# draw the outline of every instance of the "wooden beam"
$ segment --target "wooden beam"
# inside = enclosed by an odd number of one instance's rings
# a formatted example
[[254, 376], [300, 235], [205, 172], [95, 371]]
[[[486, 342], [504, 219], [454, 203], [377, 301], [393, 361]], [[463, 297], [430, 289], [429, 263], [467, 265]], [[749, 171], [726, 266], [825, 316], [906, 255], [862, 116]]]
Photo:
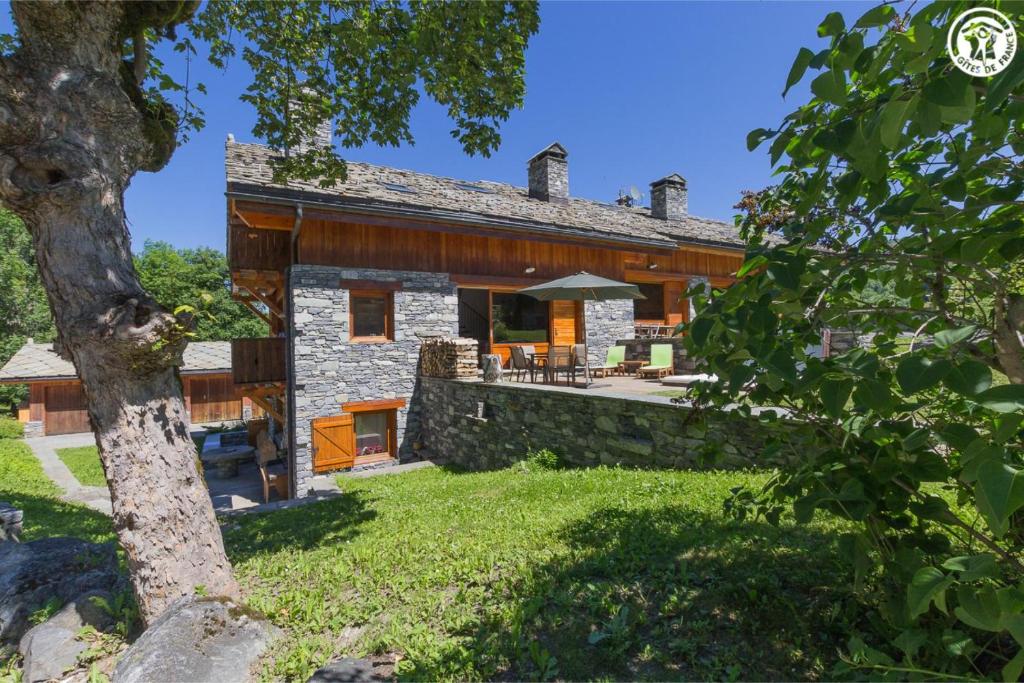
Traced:
[[268, 401], [265, 396], [253, 395], [247, 396], [252, 402], [256, 404], [275, 419], [277, 422], [283, 426], [285, 421], [281, 413], [273, 406], [272, 402]]
[[344, 412], [351, 413], [377, 411], [404, 408], [406, 404], [406, 399], [402, 398], [396, 399], [388, 399], [359, 401], [342, 403], [341, 408]]
[[342, 289], [355, 290], [400, 291], [403, 289], [403, 283], [399, 281], [367, 280], [341, 279], [338, 287]]
[[271, 325], [271, 318], [264, 313], [255, 306], [253, 304], [251, 299], [243, 298], [239, 297], [238, 299], [244, 305], [253, 313], [267, 324]]
[[450, 278], [452, 282], [458, 285], [469, 286], [480, 288], [505, 287], [523, 287], [547, 281], [543, 278], [514, 277], [459, 274], [452, 274]]

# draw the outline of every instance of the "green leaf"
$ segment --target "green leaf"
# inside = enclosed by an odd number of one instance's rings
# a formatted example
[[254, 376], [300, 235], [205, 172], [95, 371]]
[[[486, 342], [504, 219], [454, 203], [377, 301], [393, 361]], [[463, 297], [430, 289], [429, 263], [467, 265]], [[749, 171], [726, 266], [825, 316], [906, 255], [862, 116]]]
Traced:
[[940, 382], [950, 370], [950, 363], [944, 360], [934, 361], [929, 358], [915, 355], [906, 357], [897, 367], [896, 374], [898, 383], [905, 394], [910, 395], [931, 388]]
[[1009, 94], [1024, 81], [1024, 60], [1015, 57], [1008, 67], [990, 80], [985, 97], [985, 108], [990, 111], [994, 109], [1006, 100]]
[[934, 337], [935, 345], [941, 349], [947, 349], [970, 338], [977, 330], [977, 326], [973, 325], [969, 325], [962, 328], [939, 331]]
[[982, 578], [996, 579], [1000, 576], [995, 556], [987, 553], [977, 555], [953, 557], [943, 563], [942, 568], [957, 572], [961, 581], [972, 581]]
[[749, 132], [747, 136], [746, 141], [748, 151], [752, 151], [758, 147], [763, 141], [775, 135], [777, 131], [773, 131], [762, 128], [758, 128]]
[[782, 96], [785, 97], [791, 87], [800, 81], [803, 77], [814, 55], [812, 51], [806, 48], [802, 47], [799, 51], [790, 70]]
[[765, 265], [769, 260], [762, 254], [759, 255], [747, 260], [738, 271], [736, 275], [737, 279], [742, 278], [752, 271]]
[[970, 77], [966, 74], [957, 69], [953, 69], [938, 78], [930, 80], [924, 85], [923, 92], [925, 100], [941, 107], [964, 107], [973, 104], [975, 97]]
[[863, 380], [857, 384], [853, 397], [857, 405], [869, 408], [879, 413], [886, 413], [890, 408], [892, 404], [892, 395], [888, 387], [885, 383], [875, 380]]
[[901, 97], [891, 100], [883, 107], [880, 120], [880, 138], [883, 145], [889, 149], [898, 149], [903, 127], [912, 114], [917, 105], [918, 99], [916, 95], [905, 99]]
[[817, 32], [819, 37], [834, 36], [841, 34], [845, 28], [845, 22], [841, 13], [835, 11], [828, 14], [818, 28]]
[[967, 585], [958, 587], [957, 594], [958, 607], [953, 610], [958, 619], [971, 627], [990, 632], [998, 632], [1003, 630], [1001, 615], [1001, 610], [996, 592], [991, 586], [985, 586], [979, 589]]
[[915, 619], [927, 611], [933, 602], [940, 611], [947, 613], [945, 594], [954, 581], [952, 577], [948, 576], [938, 569], [930, 566], [919, 569], [915, 574], [908, 589], [908, 604], [911, 619]]
[[1020, 428], [1022, 421], [1024, 421], [1024, 414], [1020, 413], [1010, 413], [999, 417], [995, 420], [996, 428], [992, 433], [992, 437], [995, 442], [1001, 444], [1008, 442], [1011, 438], [1015, 437]]
[[887, 24], [896, 13], [893, 7], [888, 4], [882, 4], [871, 9], [860, 17], [855, 24], [855, 28], [871, 28]]
[[978, 468], [977, 479], [975, 486], [976, 503], [979, 511], [995, 536], [1002, 537], [1008, 529], [1008, 518], [1024, 504], [1024, 476], [1021, 476], [1021, 471], [997, 461], [987, 461]]
[[850, 379], [842, 379], [838, 380], [826, 380], [821, 383], [821, 397], [826, 413], [833, 418], [839, 418], [842, 414], [845, 406], [853, 389], [853, 381]]
[[711, 319], [699, 317], [693, 322], [690, 328], [690, 335], [697, 347], [702, 347], [706, 344], [714, 323]]
[[1024, 385], [1007, 384], [990, 388], [977, 395], [974, 400], [990, 410], [1002, 413], [1009, 413], [1024, 409]]
[[841, 70], [835, 69], [830, 69], [823, 72], [812, 81], [811, 90], [814, 95], [825, 101], [839, 105], [844, 104], [846, 100], [846, 86], [845, 75]]
[[944, 383], [952, 390], [962, 395], [973, 396], [988, 389], [992, 382], [992, 373], [989, 367], [979, 361], [969, 359], [960, 362], [953, 366], [944, 378]]
[[1001, 672], [1004, 681], [1009, 682], [1017, 681], [1021, 680], [1021, 675], [1024, 670], [1024, 648], [1020, 648], [1013, 658], [1004, 666]]

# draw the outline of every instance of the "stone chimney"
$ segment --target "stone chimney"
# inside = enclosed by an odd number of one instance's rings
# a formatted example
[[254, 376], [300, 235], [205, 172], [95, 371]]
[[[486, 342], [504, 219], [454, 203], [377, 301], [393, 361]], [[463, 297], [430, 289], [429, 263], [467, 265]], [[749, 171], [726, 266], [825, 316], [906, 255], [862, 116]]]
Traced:
[[651, 215], [656, 218], [666, 220], [679, 220], [687, 216], [688, 210], [688, 195], [686, 181], [681, 175], [674, 173], [650, 184], [651, 209]]
[[569, 196], [567, 150], [556, 141], [531, 158], [528, 163], [528, 175], [529, 197], [550, 202], [566, 202]]
[[302, 139], [293, 149], [296, 153], [301, 154], [315, 148], [322, 147], [331, 148], [333, 143], [332, 124], [329, 119], [318, 124], [311, 139], [307, 138]]

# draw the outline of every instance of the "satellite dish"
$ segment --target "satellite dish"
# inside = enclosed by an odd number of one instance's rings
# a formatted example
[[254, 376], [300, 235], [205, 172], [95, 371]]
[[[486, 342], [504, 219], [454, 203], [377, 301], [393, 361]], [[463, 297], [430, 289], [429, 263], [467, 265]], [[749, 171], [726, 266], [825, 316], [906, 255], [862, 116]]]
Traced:
[[629, 196], [635, 201], [638, 201], [643, 198], [643, 196], [635, 185], [630, 186]]

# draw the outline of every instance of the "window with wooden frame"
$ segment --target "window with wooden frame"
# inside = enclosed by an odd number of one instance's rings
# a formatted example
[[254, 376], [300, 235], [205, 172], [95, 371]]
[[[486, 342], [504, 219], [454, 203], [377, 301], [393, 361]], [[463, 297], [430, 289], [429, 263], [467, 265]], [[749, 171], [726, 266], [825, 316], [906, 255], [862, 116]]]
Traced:
[[349, 291], [349, 319], [350, 341], [357, 342], [380, 342], [394, 340], [394, 291], [379, 289], [354, 289]]
[[636, 285], [645, 299], [638, 299], [633, 301], [634, 311], [634, 320], [640, 322], [663, 322], [666, 316], [665, 308], [664, 283], [637, 283]]
[[350, 402], [342, 405], [342, 409], [354, 417], [354, 444], [355, 464], [360, 464], [398, 457], [397, 424], [397, 410], [405, 405], [405, 399]]

